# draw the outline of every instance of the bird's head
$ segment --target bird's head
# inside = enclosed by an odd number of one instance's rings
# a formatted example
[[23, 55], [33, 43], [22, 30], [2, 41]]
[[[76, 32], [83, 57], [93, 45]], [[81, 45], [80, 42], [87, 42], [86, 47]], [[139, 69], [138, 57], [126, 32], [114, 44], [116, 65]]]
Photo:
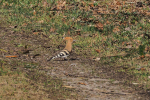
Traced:
[[64, 40], [66, 41], [70, 41], [72, 43], [74, 41], [73, 38], [69, 37], [65, 37]]

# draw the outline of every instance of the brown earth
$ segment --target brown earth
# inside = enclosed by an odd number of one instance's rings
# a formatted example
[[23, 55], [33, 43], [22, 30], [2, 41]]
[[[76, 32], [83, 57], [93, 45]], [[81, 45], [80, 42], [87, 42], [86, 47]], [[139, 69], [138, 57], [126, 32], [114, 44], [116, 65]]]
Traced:
[[[126, 72], [117, 72], [117, 70], [122, 66], [111, 66], [108, 64], [104, 64], [98, 61], [94, 61], [88, 58], [84, 58], [83, 55], [78, 55], [73, 52], [71, 56], [69, 57], [67, 61], [64, 61], [60, 59], [48, 62], [47, 61], [48, 58], [50, 58], [51, 54], [55, 52], [55, 48], [60, 49], [61, 51], [62, 47], [60, 46], [57, 47], [52, 45], [52, 40], [48, 38], [48, 36], [42, 33], [37, 34], [39, 35], [35, 35], [32, 33], [26, 33], [25, 31], [17, 32], [14, 31], [14, 27], [5, 26], [5, 24], [1, 22], [0, 29], [0, 59], [5, 61], [12, 66], [11, 70], [14, 71], [18, 69], [23, 72], [27, 73], [29, 79], [36, 81], [34, 82], [41, 80], [46, 80], [45, 76], [48, 76], [54, 78], [62, 79], [64, 83], [63, 86], [64, 87], [71, 89], [75, 89], [75, 92], [80, 96], [78, 99], [84, 98], [84, 100], [149, 100], [150, 95], [148, 91], [145, 91], [141, 85], [136, 85], [136, 86], [131, 83], [135, 78], [133, 75], [126, 74]], [[37, 64], [36, 68], [34, 68], [31, 72], [30, 68], [17, 65], [17, 62], [25, 62]], [[41, 75], [41, 79], [36, 79], [34, 78], [36, 71], [37, 70], [46, 74], [42, 76]], [[10, 55], [16, 55], [19, 57], [11, 58], [5, 57]], [[4, 50], [8, 52], [4, 52], [1, 50]], [[35, 66], [30, 66], [31, 68]], [[19, 45], [22, 44], [23, 46]]]

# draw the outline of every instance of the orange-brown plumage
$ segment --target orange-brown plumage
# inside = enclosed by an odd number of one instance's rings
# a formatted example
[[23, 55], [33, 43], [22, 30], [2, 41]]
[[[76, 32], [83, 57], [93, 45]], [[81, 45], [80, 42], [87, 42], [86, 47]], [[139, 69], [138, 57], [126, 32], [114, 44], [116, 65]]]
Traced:
[[66, 45], [64, 49], [64, 50], [68, 50], [70, 53], [72, 49], [72, 46], [73, 38], [69, 37], [67, 37], [63, 40], [66, 40]]

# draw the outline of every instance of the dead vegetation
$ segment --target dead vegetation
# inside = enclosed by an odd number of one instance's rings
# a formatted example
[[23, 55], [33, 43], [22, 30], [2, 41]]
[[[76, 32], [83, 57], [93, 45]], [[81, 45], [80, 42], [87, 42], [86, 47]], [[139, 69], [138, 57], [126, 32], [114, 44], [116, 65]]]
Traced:
[[[45, 1], [39, 2], [30, 1], [24, 2], [15, 2], [11, 1], [0, 1], [1, 5], [1, 9], [0, 13], [2, 13], [0, 25], [0, 61], [0, 98], [5, 99], [53, 99], [51, 100], [60, 99], [102, 99], [123, 99], [130, 100], [128, 99], [149, 100], [149, 58], [149, 7], [149, 2], [147, 1], [136, 2], [126, 1], [116, 1], [118, 0], [110, 1], [86, 1], [82, 0], [81, 2], [76, 1], [64, 1], [60, 0], [55, 2], [49, 2]], [[47, 60], [52, 54], [61, 50], [64, 48], [65, 44], [62, 40], [67, 36], [73, 37], [76, 41], [73, 45], [73, 51], [68, 61], [59, 60], [55, 60], [51, 62], [47, 62]]]

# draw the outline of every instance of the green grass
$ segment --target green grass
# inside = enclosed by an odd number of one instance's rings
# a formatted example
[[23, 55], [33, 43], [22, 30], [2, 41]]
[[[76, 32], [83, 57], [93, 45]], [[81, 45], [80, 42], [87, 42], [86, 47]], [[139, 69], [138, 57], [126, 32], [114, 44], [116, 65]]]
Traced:
[[[62, 88], [63, 84], [61, 80], [56, 78], [56, 79], [49, 77], [51, 76], [46, 76], [46, 75], [35, 68], [32, 67], [37, 66], [37, 64], [22, 62], [14, 61], [10, 64], [13, 65], [11, 66], [4, 61], [1, 60], [0, 63], [2, 66], [0, 69], [0, 94], [2, 95], [0, 95], [2, 99], [30, 99], [36, 99], [40, 98], [41, 95], [43, 99], [49, 99], [49, 96], [51, 96], [51, 99], [56, 99], [69, 98], [73, 98], [76, 96], [71, 96], [70, 93], [71, 93], [75, 90], [71, 89], [68, 89], [63, 87]], [[26, 68], [26, 72], [29, 72], [27, 73], [21, 71], [22, 68]], [[16, 65], [16, 66], [12, 66], [14, 65]]]
[[[80, 2], [77, 2], [77, 0], [70, 1], [66, 1], [66, 5], [62, 5], [67, 8], [66, 9], [62, 7], [60, 10], [55, 10], [58, 4], [61, 6], [57, 1], [53, 2], [51, 0], [47, 2], [48, 6], [45, 8], [43, 5], [42, 1], [34, 0], [21, 0], [20, 2], [16, 1], [9, 0], [6, 2], [5, 0], [0, 2], [1, 9], [0, 13], [3, 13], [6, 18], [7, 23], [13, 26], [17, 25], [17, 28], [14, 29], [15, 32], [21, 32], [25, 31], [27, 33], [32, 35], [34, 31], [35, 32], [40, 32], [47, 35], [54, 43], [50, 43], [57, 46], [63, 41], [59, 38], [63, 38], [65, 33], [65, 36], [69, 36], [74, 37], [77, 41], [73, 44], [73, 48], [75, 53], [80, 55], [83, 57], [101, 57], [100, 63], [112, 66], [127, 66], [127, 70], [121, 68], [117, 71], [124, 72], [135, 75], [139, 80], [141, 82], [146, 80], [146, 88], [150, 87], [148, 84], [150, 83], [148, 79], [149, 73], [148, 69], [150, 64], [149, 57], [146, 57], [142, 59], [137, 59], [142, 55], [149, 54], [150, 50], [146, 51], [145, 50], [146, 47], [149, 47], [149, 39], [143, 37], [144, 33], [149, 34], [149, 28], [150, 24], [148, 20], [148, 16], [144, 16], [140, 15], [137, 11], [133, 12], [126, 12], [122, 10], [115, 14], [111, 14], [93, 15], [93, 9], [88, 10], [83, 8], [89, 7], [87, 5], [92, 2], [85, 0], [81, 0], [85, 2], [85, 5]], [[93, 6], [97, 7], [99, 3], [103, 4], [109, 11], [110, 9], [108, 4], [109, 0], [102, 2], [95, 2]], [[95, 26], [97, 22], [104, 24], [103, 30], [99, 29]], [[136, 70], [137, 66], [146, 66], [146, 71]], [[25, 68], [34, 68], [34, 65], [24, 65]], [[21, 43], [16, 46], [20, 47], [25, 44]], [[117, 27], [120, 31], [112, 31]], [[99, 49], [100, 53], [95, 52], [95, 49]], [[1, 70], [3, 75], [7, 72]], [[81, 30], [78, 36], [77, 30]], [[131, 9], [131, 6], [128, 6], [127, 9]], [[39, 79], [40, 76], [36, 76], [36, 79]], [[60, 86], [56, 86], [55, 88], [60, 88]], [[54, 31], [50, 32], [53, 27]], [[56, 32], [60, 35], [55, 35]], [[131, 67], [135, 70], [131, 70], [130, 68]], [[105, 23], [109, 21], [110, 24]], [[50, 84], [46, 82], [45, 85]], [[128, 28], [129, 30], [125, 29]], [[89, 34], [86, 36], [84, 35]], [[14, 41], [11, 42], [14, 43]], [[130, 47], [127, 46], [132, 46]]]

